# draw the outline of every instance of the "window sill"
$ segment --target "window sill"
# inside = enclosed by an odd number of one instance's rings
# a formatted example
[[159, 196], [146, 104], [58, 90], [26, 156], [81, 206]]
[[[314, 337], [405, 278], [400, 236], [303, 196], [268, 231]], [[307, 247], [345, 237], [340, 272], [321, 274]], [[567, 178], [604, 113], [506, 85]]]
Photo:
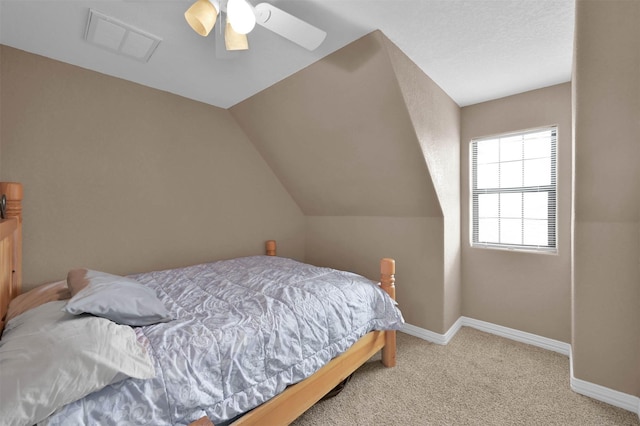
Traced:
[[557, 248], [542, 248], [538, 249], [534, 248], [516, 247], [498, 245], [482, 244], [471, 244], [470, 247], [474, 249], [481, 249], [501, 251], [529, 254], [552, 255], [558, 255], [558, 251]]

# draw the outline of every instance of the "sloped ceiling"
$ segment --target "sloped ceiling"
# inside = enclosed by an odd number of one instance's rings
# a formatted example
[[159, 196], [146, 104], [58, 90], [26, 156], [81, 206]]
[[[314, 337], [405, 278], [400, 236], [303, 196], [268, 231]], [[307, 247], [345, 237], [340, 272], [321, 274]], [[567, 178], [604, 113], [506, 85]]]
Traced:
[[[182, 14], [194, 0], [0, 0], [0, 43], [224, 108], [230, 107], [369, 33], [379, 29], [450, 96], [460, 105], [467, 105], [568, 81], [571, 77], [573, 34], [574, 0], [409, 0], [387, 1], [347, 0], [266, 0], [274, 5], [326, 31], [328, 36], [319, 48], [310, 52], [259, 26], [249, 36], [250, 50], [229, 55], [218, 41], [220, 25], [207, 37], [196, 35], [186, 23]], [[163, 39], [149, 63], [142, 63], [84, 42], [83, 35], [90, 7]], [[254, 5], [263, 0], [249, 0]]]
[[430, 175], [387, 53], [378, 32], [374, 32], [232, 108], [231, 112], [305, 214], [309, 216], [353, 216], [442, 217], [442, 212]]

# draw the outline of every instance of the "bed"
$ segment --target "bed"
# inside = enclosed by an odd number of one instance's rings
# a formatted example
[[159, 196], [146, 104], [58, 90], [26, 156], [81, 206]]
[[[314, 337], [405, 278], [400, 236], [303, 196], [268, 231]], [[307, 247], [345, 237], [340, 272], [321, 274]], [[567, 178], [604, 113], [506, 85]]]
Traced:
[[[396, 362], [395, 332], [402, 324], [402, 317], [395, 305], [395, 261], [382, 258], [379, 287], [364, 278], [347, 272], [315, 267], [276, 256], [276, 241], [267, 241], [266, 256], [253, 256], [125, 277], [157, 295], [166, 316], [145, 325], [119, 326], [119, 319], [103, 319], [100, 314], [87, 315], [81, 310], [78, 317], [88, 321], [98, 321], [127, 333], [142, 347], [138, 361], [148, 354], [153, 365], [152, 373], [141, 367], [125, 379], [105, 385], [79, 400], [65, 405], [45, 420], [44, 424], [62, 424], [61, 420], [73, 419], [77, 422], [102, 423], [94, 413], [104, 413], [106, 422], [115, 415], [112, 399], [131, 394], [136, 398], [155, 398], [159, 388], [168, 388], [159, 398], [170, 402], [168, 412], [141, 408], [137, 414], [142, 423], [203, 425], [222, 422], [235, 425], [280, 425], [289, 424], [344, 380], [378, 351], [382, 351], [382, 365], [392, 368]], [[0, 222], [0, 319], [0, 330], [5, 325], [9, 302], [20, 294], [21, 278], [22, 186], [17, 183], [0, 183], [0, 194], [6, 195], [6, 215]], [[7, 322], [7, 330], [1, 341], [13, 338], [18, 324], [40, 311], [56, 316], [65, 315], [64, 322], [87, 290], [80, 289], [70, 301], [53, 301], [26, 312]], [[248, 353], [254, 350], [277, 354], [259, 361], [238, 361], [237, 353]], [[230, 325], [223, 325], [216, 316], [233, 317], [239, 305], [261, 312], [255, 317], [240, 311]], [[252, 328], [255, 321], [262, 323], [273, 322], [299, 333], [291, 338], [282, 329]], [[380, 310], [371, 317], [359, 319], [368, 308], [354, 301], [372, 299]], [[170, 361], [181, 371], [198, 371], [197, 376], [171, 380], [175, 372], [164, 365]], [[224, 379], [219, 389], [199, 376], [219, 376], [200, 373], [220, 370]], [[349, 313], [343, 319], [328, 309], [334, 305], [346, 305]], [[246, 376], [252, 386], [233, 389], [237, 376]], [[279, 310], [298, 311], [295, 320], [277, 318]], [[102, 279], [105, 275], [84, 270], [84, 282]], [[264, 335], [268, 344], [252, 345], [252, 334]], [[66, 283], [73, 293], [76, 280], [71, 270]], [[324, 343], [315, 343], [299, 336], [315, 335]], [[181, 334], [167, 334], [169, 330], [187, 330], [188, 340]], [[235, 362], [258, 370], [237, 370]], [[234, 341], [228, 350], [220, 342]], [[356, 330], [347, 331], [347, 323], [356, 325]], [[265, 386], [266, 382], [275, 383], [274, 390]], [[285, 369], [277, 370], [275, 364], [284, 364]], [[350, 282], [349, 288], [340, 283], [345, 279]], [[317, 286], [317, 278], [328, 285]], [[336, 294], [347, 294], [342, 302]], [[233, 310], [224, 310], [226, 305], [233, 305]], [[239, 401], [228, 397], [242, 395]], [[205, 317], [194, 318], [201, 311]], [[162, 386], [151, 386], [157, 380]], [[177, 391], [171, 391], [174, 381]]]

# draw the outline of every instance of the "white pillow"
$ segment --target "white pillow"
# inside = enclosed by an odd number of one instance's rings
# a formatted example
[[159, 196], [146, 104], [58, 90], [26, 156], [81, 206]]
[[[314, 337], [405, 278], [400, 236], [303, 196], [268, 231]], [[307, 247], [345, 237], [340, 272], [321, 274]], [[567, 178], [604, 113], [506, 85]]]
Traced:
[[87, 313], [109, 319], [119, 324], [138, 326], [150, 325], [155, 323], [171, 321], [173, 317], [158, 298], [154, 290], [134, 280], [125, 277], [87, 269], [75, 269], [68, 272], [67, 283], [72, 295], [65, 308], [67, 312], [76, 315]]
[[142, 379], [155, 377], [153, 364], [143, 346], [139, 344], [133, 328], [116, 324], [106, 319], [92, 316], [73, 316], [62, 310], [67, 301], [53, 301], [32, 309], [8, 322], [0, 342], [0, 418], [3, 424], [16, 425], [32, 425], [45, 419], [60, 407], [77, 400], [108, 385], [130, 377]]

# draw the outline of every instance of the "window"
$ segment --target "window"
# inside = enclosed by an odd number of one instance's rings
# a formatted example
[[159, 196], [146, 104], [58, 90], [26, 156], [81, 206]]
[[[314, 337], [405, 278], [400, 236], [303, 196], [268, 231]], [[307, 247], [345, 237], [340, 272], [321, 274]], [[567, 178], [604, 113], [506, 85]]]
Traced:
[[556, 252], [556, 163], [557, 127], [549, 127], [494, 137], [472, 140], [471, 145], [472, 246]]

